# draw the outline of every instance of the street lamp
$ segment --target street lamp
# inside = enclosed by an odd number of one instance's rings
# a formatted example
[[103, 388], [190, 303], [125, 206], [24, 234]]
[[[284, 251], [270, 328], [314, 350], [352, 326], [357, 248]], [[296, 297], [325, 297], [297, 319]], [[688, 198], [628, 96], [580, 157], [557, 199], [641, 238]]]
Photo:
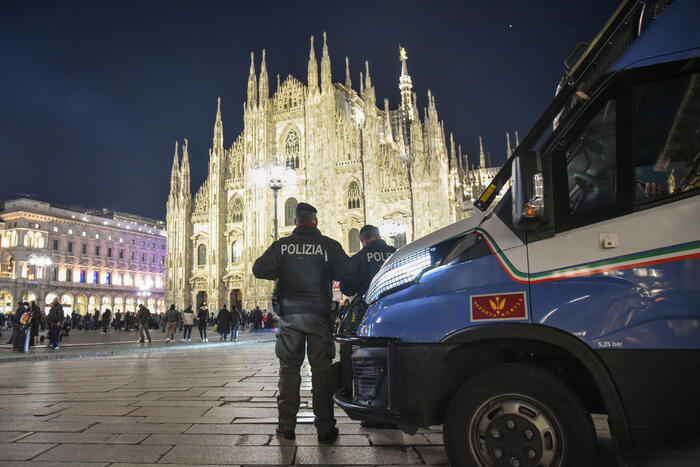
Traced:
[[290, 159], [285, 165], [280, 164], [276, 157], [274, 163], [266, 169], [265, 167], [258, 165], [253, 171], [253, 180], [259, 185], [267, 184], [273, 190], [274, 204], [274, 240], [278, 240], [278, 193], [285, 183], [289, 182], [294, 183], [296, 174]]
[[[35, 267], [37, 270], [35, 275], [37, 279], [43, 277], [43, 269], [39, 269], [52, 265], [52, 261], [51, 258], [44, 256], [38, 256], [33, 254], [28, 257], [27, 261], [30, 265]], [[33, 276], [30, 280], [36, 280]]]
[[381, 234], [387, 236], [392, 239], [392, 243], [395, 247], [395, 240], [398, 235], [407, 233], [407, 226], [404, 224], [392, 221], [388, 221], [380, 225], [379, 229]]

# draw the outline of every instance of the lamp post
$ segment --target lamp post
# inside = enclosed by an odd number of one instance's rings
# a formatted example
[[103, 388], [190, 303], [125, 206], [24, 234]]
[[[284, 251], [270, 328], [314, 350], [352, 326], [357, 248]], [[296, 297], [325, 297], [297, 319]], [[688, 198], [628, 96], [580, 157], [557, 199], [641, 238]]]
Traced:
[[407, 233], [407, 226], [404, 224], [392, 221], [388, 221], [380, 225], [380, 234], [388, 236], [391, 240], [393, 245], [395, 246], [395, 240], [398, 235]]
[[278, 240], [278, 196], [279, 190], [283, 187], [286, 182], [293, 182], [295, 175], [295, 171], [289, 160], [285, 165], [280, 164], [276, 157], [274, 163], [267, 169], [259, 165], [253, 170], [253, 176], [256, 182], [261, 185], [268, 184], [269, 188], [273, 190], [274, 206], [274, 240]]

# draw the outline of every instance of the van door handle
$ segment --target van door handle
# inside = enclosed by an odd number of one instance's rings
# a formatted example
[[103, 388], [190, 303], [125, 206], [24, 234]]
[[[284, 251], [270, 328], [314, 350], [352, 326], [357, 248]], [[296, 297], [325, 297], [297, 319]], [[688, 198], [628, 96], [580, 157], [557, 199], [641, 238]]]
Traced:
[[608, 249], [615, 248], [619, 247], [619, 241], [617, 233], [601, 233], [599, 235], [600, 247], [604, 249]]

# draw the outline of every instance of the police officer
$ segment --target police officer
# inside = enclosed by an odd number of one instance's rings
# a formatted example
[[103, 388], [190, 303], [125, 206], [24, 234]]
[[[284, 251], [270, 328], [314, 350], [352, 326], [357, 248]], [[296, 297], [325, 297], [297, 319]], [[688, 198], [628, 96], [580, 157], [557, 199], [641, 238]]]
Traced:
[[350, 280], [344, 281], [340, 284], [341, 292], [347, 296], [351, 296], [355, 294], [362, 296], [368, 289], [372, 279], [376, 274], [384, 263], [396, 250], [393, 246], [388, 245], [380, 236], [378, 228], [372, 225], [367, 224], [360, 229], [360, 241], [362, 242], [363, 248], [351, 258], [351, 266], [352, 276]]
[[[361, 297], [366, 293], [373, 278], [384, 263], [397, 249], [389, 245], [380, 237], [379, 229], [372, 225], [367, 224], [360, 229], [360, 238], [363, 248], [350, 259], [352, 276], [350, 280], [341, 282], [340, 287], [343, 294], [349, 296], [358, 295], [348, 307], [347, 313], [355, 314], [357, 309], [367, 307]], [[362, 421], [361, 425], [365, 428], [391, 429], [396, 428], [396, 424], [366, 421]], [[341, 344], [341, 357], [350, 359], [351, 345]], [[355, 318], [349, 314], [347, 319]], [[346, 324], [342, 323], [341, 329]]]
[[277, 404], [279, 413], [277, 435], [289, 439], [295, 439], [296, 418], [300, 403], [300, 368], [304, 360], [305, 344], [312, 372], [313, 408], [319, 443], [328, 444], [334, 442], [338, 435], [333, 410], [331, 373], [330, 368], [335, 352], [335, 346], [331, 336], [331, 316], [332, 280], [345, 280], [348, 276], [348, 257], [338, 242], [321, 234], [317, 227], [316, 208], [306, 203], [299, 203], [296, 209], [295, 228], [291, 235], [274, 242], [253, 265], [253, 274], [260, 279], [277, 280], [275, 293], [278, 301], [280, 319], [275, 351], [280, 363]]

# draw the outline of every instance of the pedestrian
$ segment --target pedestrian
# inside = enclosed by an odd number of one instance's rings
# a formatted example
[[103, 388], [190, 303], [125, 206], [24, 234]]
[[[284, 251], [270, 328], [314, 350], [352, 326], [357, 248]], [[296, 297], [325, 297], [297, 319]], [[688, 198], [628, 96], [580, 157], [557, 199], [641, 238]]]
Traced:
[[317, 227], [317, 211], [313, 206], [302, 202], [297, 205], [294, 223], [296, 227], [290, 235], [274, 242], [253, 264], [253, 273], [257, 279], [276, 280], [275, 295], [279, 305], [280, 320], [275, 349], [280, 362], [277, 403], [279, 416], [276, 431], [277, 435], [287, 439], [294, 439], [296, 419], [300, 403], [300, 368], [304, 361], [305, 345], [312, 373], [312, 389], [314, 421], [320, 444], [331, 444], [337, 439], [338, 431], [333, 413], [331, 362], [335, 354], [335, 346], [331, 334], [331, 316], [332, 280], [346, 280], [348, 272], [349, 259], [338, 242], [321, 234]]
[[189, 305], [182, 313], [182, 320], [184, 328], [183, 341], [187, 342], [191, 342], [191, 334], [195, 316], [193, 311]]
[[102, 334], [112, 333], [111, 332], [110, 326], [111, 318], [111, 310], [107, 307], [104, 312], [102, 314]]
[[15, 312], [11, 317], [12, 330], [12, 334], [9, 342], [12, 346], [12, 352], [23, 352], [23, 348], [25, 336], [22, 330], [21, 325], [21, 318], [25, 310], [24, 303], [20, 301], [16, 303], [18, 306]]
[[149, 309], [142, 304], [141, 304], [138, 311], [137, 316], [137, 320], [139, 325], [139, 329], [140, 337], [139, 343], [144, 343], [146, 338], [148, 339], [148, 343], [151, 343], [151, 339], [150, 332], [148, 328], [148, 323], [151, 314]]
[[32, 313], [32, 317], [30, 329], [30, 334], [29, 347], [33, 347], [36, 345], [36, 341], [39, 334], [39, 329], [41, 318], [41, 310], [38, 305], [36, 301], [32, 300], [30, 304], [30, 308]]
[[208, 310], [205, 302], [200, 307], [197, 314], [198, 322], [198, 329], [200, 334], [200, 338], [202, 342], [208, 342], [207, 334], [208, 316]]
[[180, 318], [178, 312], [175, 308], [175, 306], [173, 303], [170, 308], [165, 315], [166, 327], [165, 331], [166, 335], [166, 343], [173, 342], [174, 338], [175, 329]]
[[225, 303], [222, 308], [219, 312], [217, 316], [217, 321], [218, 331], [220, 335], [220, 341], [226, 341], [230, 328], [231, 324], [231, 313], [227, 308]]
[[60, 329], [65, 318], [63, 309], [57, 297], [55, 297], [52, 302], [51, 308], [48, 315], [48, 321], [50, 326], [49, 333], [49, 339], [50, 341], [49, 346], [54, 350], [59, 350], [60, 338]]
[[93, 321], [92, 323], [95, 331], [99, 329], [100, 317], [100, 313], [98, 309], [96, 309], [94, 310]]
[[237, 305], [233, 305], [231, 311], [231, 336], [230, 341], [237, 341], [239, 328], [241, 320], [241, 315], [238, 309]]

